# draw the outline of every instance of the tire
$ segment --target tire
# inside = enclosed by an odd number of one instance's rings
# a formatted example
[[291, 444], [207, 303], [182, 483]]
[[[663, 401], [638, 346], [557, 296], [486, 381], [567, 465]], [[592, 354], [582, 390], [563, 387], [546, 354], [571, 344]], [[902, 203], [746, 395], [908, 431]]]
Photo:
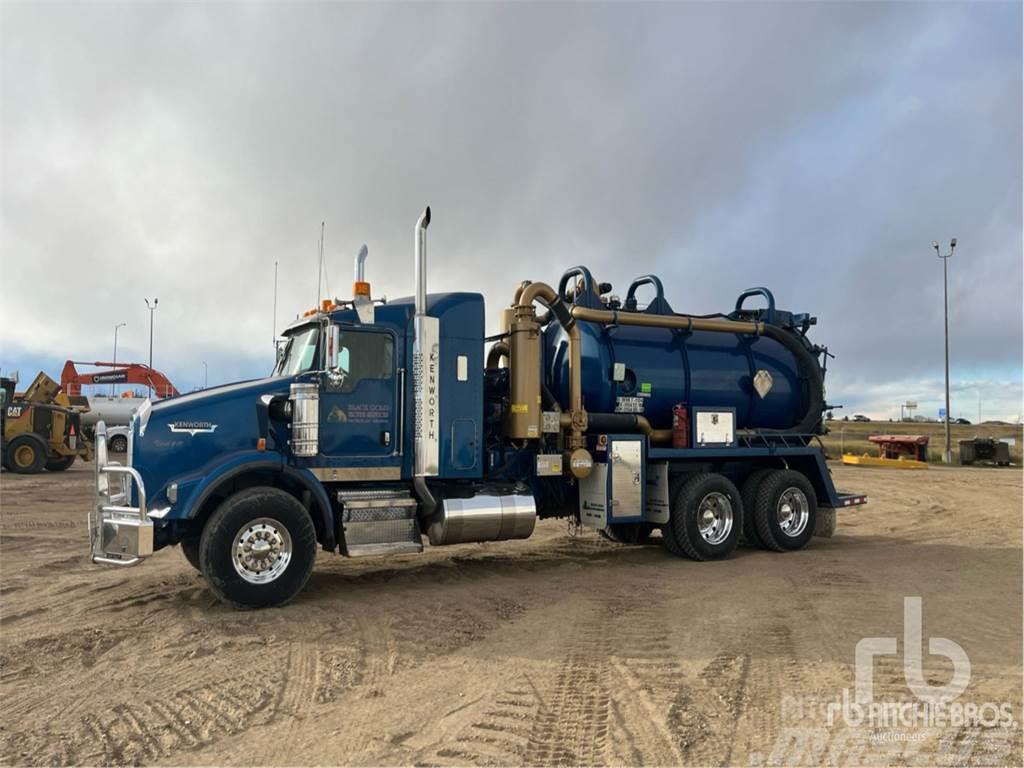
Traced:
[[110, 451], [116, 453], [126, 453], [128, 441], [124, 435], [115, 435], [110, 438], [108, 445]]
[[[684, 557], [685, 555], [680, 545], [675, 536], [672, 525], [671, 514], [669, 522], [661, 526], [663, 544], [670, 553], [678, 557]], [[678, 476], [670, 478], [669, 487], [669, 506], [670, 510], [674, 508], [674, 502], [687, 477], [685, 476]]]
[[637, 523], [613, 524], [603, 530], [599, 531], [600, 535], [609, 540], [619, 544], [642, 545], [650, 543], [650, 537], [654, 527], [651, 523], [642, 522]]
[[[295, 498], [283, 491], [272, 487], [255, 487], [241, 491], [223, 501], [204, 526], [199, 545], [199, 564], [210, 588], [220, 600], [237, 608], [250, 609], [283, 605], [295, 597], [305, 585], [312, 571], [316, 548], [315, 528], [308, 512]], [[268, 553], [261, 558], [254, 554], [249, 566], [243, 565], [242, 554], [236, 550], [247, 542]]]
[[63, 456], [46, 462], [45, 467], [48, 471], [57, 472], [65, 471], [73, 465], [76, 459], [75, 455]]
[[47, 462], [47, 447], [44, 441], [37, 435], [33, 433], [17, 435], [8, 445], [6, 457], [8, 466], [12, 472], [23, 474], [35, 474], [41, 472]]
[[746, 479], [741, 486], [741, 496], [745, 513], [743, 524], [743, 533], [747, 543], [752, 546], [763, 549], [767, 548], [761, 539], [757, 529], [753, 513], [757, 491], [763, 480], [773, 471], [767, 468], [753, 471]]
[[743, 523], [743, 510], [741, 494], [731, 481], [719, 474], [701, 473], [690, 478], [682, 485], [672, 504], [670, 524], [677, 543], [683, 554], [692, 559], [700, 561], [726, 558], [736, 550]]
[[197, 571], [202, 572], [199, 556], [200, 542], [200, 537], [187, 538], [180, 542], [182, 552], [185, 558], [192, 567]]
[[774, 470], [761, 484], [757, 492], [753, 511], [759, 537], [766, 547], [779, 552], [797, 550], [806, 546], [814, 534], [817, 521], [817, 501], [813, 486], [803, 474], [790, 470]]

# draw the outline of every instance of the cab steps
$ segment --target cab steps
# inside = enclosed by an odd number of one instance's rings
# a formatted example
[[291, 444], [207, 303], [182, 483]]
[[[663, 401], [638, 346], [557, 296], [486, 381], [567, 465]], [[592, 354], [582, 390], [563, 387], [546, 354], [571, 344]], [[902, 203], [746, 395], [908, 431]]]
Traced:
[[417, 514], [417, 501], [407, 492], [399, 490], [375, 490], [348, 490], [338, 491], [337, 498], [341, 505], [340, 520], [344, 533], [345, 551], [352, 557], [392, 554], [419, 553], [423, 548]]

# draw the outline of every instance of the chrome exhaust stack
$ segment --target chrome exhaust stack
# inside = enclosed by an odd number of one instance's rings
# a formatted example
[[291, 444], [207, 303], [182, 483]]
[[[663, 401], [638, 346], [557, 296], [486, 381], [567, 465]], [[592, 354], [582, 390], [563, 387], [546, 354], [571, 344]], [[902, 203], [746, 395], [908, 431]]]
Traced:
[[364, 324], [374, 324], [375, 315], [369, 283], [365, 281], [365, 262], [368, 255], [368, 248], [364, 243], [355, 258], [354, 263], [353, 304], [360, 322]]
[[431, 213], [428, 205], [418, 219], [414, 230], [415, 272], [415, 340], [413, 360], [413, 373], [415, 424], [414, 457], [414, 487], [422, 505], [421, 514], [425, 517], [432, 515], [438, 505], [426, 485], [425, 477], [437, 475], [439, 467], [439, 418], [440, 398], [439, 321], [427, 315], [426, 256], [426, 232], [431, 220]]
[[426, 316], [426, 255], [427, 251], [426, 232], [431, 220], [431, 213], [428, 205], [417, 221], [415, 229], [415, 261], [414, 270], [416, 286], [415, 301], [415, 315], [417, 319]]
[[368, 248], [366, 244], [363, 244], [355, 258], [354, 263], [354, 283], [360, 283], [365, 282], [365, 262], [368, 256]]

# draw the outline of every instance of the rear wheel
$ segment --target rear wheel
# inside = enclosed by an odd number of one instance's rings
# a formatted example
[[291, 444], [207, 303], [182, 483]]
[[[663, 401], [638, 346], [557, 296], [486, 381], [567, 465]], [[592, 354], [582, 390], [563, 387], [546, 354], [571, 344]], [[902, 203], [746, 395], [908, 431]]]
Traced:
[[753, 472], [746, 478], [741, 487], [741, 496], [745, 513], [743, 523], [743, 534], [748, 544], [761, 548], [766, 548], [757, 531], [756, 522], [754, 518], [753, 511], [756, 499], [756, 494], [762, 482], [774, 470], [766, 469], [760, 469]]
[[46, 462], [45, 466], [48, 471], [58, 472], [67, 470], [69, 468], [74, 464], [76, 458], [75, 454], [70, 456], [62, 456]]
[[35, 434], [23, 434], [13, 438], [8, 446], [6, 455], [8, 467], [14, 472], [24, 474], [34, 474], [42, 471], [47, 459], [47, 447], [43, 440]]
[[650, 537], [654, 527], [651, 523], [643, 522], [639, 523], [611, 524], [606, 529], [599, 531], [600, 535], [611, 541], [622, 544], [641, 545], [650, 543]]
[[766, 547], [780, 552], [800, 549], [807, 545], [814, 534], [817, 520], [817, 501], [815, 491], [809, 480], [801, 473], [790, 470], [776, 470], [763, 480], [757, 492], [754, 508], [754, 516], [759, 537]]
[[312, 520], [304, 507], [291, 495], [273, 487], [256, 487], [241, 491], [225, 500], [206, 523], [199, 542], [199, 561], [202, 572], [215, 596], [238, 608], [257, 608], [281, 605], [295, 597], [305, 585], [311, 573], [315, 556], [316, 536]]
[[110, 438], [108, 445], [110, 451], [116, 453], [127, 453], [127, 438], [123, 435], [115, 435]]
[[683, 484], [672, 503], [670, 526], [681, 552], [694, 560], [722, 559], [733, 553], [736, 548], [743, 522], [743, 510], [741, 496], [735, 485], [725, 477], [718, 474], [702, 473], [692, 477]]

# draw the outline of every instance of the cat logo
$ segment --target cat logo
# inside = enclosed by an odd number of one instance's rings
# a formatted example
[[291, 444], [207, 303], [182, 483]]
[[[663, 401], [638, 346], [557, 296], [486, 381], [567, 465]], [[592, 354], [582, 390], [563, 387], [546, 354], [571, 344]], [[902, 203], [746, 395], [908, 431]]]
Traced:
[[341, 409], [338, 405], [334, 405], [328, 415], [328, 422], [343, 423], [347, 422], [347, 416], [344, 410]]

